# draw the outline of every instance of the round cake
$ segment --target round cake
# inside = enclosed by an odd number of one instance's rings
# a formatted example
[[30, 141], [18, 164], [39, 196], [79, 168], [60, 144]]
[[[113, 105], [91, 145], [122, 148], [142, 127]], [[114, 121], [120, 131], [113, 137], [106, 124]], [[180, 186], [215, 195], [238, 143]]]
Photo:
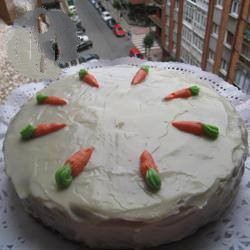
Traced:
[[[60, 232], [65, 238], [84, 243], [90, 247], [109, 248], [151, 247], [182, 239], [209, 222], [216, 220], [228, 206], [236, 194], [243, 171], [248, 148], [246, 130], [241, 119], [232, 106], [226, 99], [218, 95], [208, 84], [189, 73], [154, 68], [150, 68], [148, 74], [139, 76], [143, 81], [138, 84], [131, 84], [131, 80], [138, 71], [138, 67], [123, 65], [93, 69], [88, 72], [98, 80], [99, 88], [91, 86], [76, 74], [54, 83], [39, 93], [46, 96], [57, 96], [67, 100], [67, 105], [38, 105], [35, 97], [26, 103], [12, 121], [7, 132], [4, 145], [4, 154], [6, 171], [27, 211], [45, 224]], [[70, 179], [70, 185], [60, 186], [56, 176], [59, 168], [70, 161], [67, 159], [83, 148], [91, 148], [92, 152], [82, 169]], [[35, 126], [46, 123], [59, 123], [67, 125], [56, 132], [28, 140], [21, 139], [20, 132], [28, 123]], [[142, 171], [143, 155], [146, 151], [149, 160], [146, 165], [147, 174]], [[194, 123], [195, 128], [184, 129], [175, 125], [186, 123]], [[216, 136], [208, 137], [209, 133], [203, 129], [207, 126], [213, 132], [216, 127]], [[200, 91], [194, 93], [193, 88]], [[200, 132], [201, 124], [204, 132]]]

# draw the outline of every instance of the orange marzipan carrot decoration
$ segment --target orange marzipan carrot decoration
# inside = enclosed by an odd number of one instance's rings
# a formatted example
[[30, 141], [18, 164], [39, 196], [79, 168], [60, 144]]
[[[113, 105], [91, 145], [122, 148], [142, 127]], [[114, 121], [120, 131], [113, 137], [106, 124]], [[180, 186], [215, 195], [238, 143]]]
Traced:
[[48, 96], [43, 102], [43, 104], [56, 105], [66, 105], [67, 103], [64, 99], [54, 96]]
[[141, 175], [145, 178], [147, 172], [150, 168], [154, 168], [158, 173], [158, 169], [152, 156], [147, 150], [144, 150], [140, 157], [140, 169]]
[[90, 85], [90, 86], [94, 87], [99, 88], [99, 85], [95, 77], [93, 77], [95, 76], [91, 74], [87, 74], [83, 77], [83, 81]]
[[38, 124], [35, 129], [34, 133], [34, 137], [37, 137], [49, 134], [50, 133], [52, 133], [61, 129], [65, 127], [66, 125], [67, 124], [59, 123], [52, 123], [48, 124], [42, 123], [44, 124]]
[[196, 96], [199, 95], [200, 89], [198, 86], [194, 85], [187, 88], [184, 88], [171, 93], [164, 98], [165, 101], [171, 100], [177, 98], [187, 98], [192, 96]]
[[187, 98], [192, 96], [192, 94], [189, 88], [185, 88], [185, 89], [178, 90], [168, 95], [163, 99], [165, 100], [169, 100], [177, 98]]
[[191, 121], [172, 121], [172, 125], [178, 129], [183, 131], [197, 135], [203, 135], [204, 133], [203, 128], [203, 124], [201, 122]]
[[59, 97], [55, 96], [49, 96], [42, 94], [38, 94], [36, 97], [37, 103], [40, 104], [58, 105], [65, 105], [67, 104], [66, 100], [63, 99]]
[[144, 81], [148, 74], [149, 68], [148, 66], [144, 66], [138, 70], [132, 80], [131, 84], [134, 85], [138, 84]]
[[80, 79], [89, 85], [93, 87], [99, 88], [99, 85], [96, 78], [95, 77], [95, 76], [89, 73], [88, 72], [87, 70], [83, 69], [82, 68], [79, 72], [79, 75]]
[[82, 172], [84, 168], [87, 164], [91, 156], [93, 151], [94, 151], [94, 147], [90, 147], [88, 148], [83, 148], [78, 151], [72, 155], [66, 160], [65, 165], [68, 164], [70, 165], [71, 171], [71, 175], [74, 177], [78, 175]]

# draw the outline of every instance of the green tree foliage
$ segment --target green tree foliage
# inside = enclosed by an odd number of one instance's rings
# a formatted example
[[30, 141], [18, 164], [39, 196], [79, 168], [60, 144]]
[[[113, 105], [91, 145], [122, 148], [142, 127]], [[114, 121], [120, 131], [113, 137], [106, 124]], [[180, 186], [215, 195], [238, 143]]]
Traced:
[[148, 35], [147, 33], [143, 40], [143, 44], [145, 49], [145, 56], [146, 54], [149, 58], [150, 51], [154, 43], [154, 35], [152, 33], [148, 33]]
[[119, 0], [114, 0], [113, 3], [113, 7], [118, 10], [120, 11], [122, 7], [121, 1]]

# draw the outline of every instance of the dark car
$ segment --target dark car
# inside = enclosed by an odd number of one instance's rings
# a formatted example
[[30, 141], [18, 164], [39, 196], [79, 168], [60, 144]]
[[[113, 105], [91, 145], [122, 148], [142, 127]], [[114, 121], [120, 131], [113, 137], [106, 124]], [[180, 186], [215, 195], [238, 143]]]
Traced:
[[84, 35], [86, 33], [82, 30], [77, 30], [76, 33], [77, 36]]
[[78, 64], [77, 61], [78, 60], [74, 60], [70, 61], [70, 62], [72, 66], [76, 66]]
[[69, 63], [62, 63], [64, 62], [60, 63], [57, 65], [61, 68], [68, 68], [70, 66]]
[[100, 3], [99, 6], [97, 9], [99, 13], [100, 14], [105, 11], [107, 10], [103, 7], [105, 6], [102, 6]]
[[113, 30], [114, 27], [117, 23], [115, 19], [113, 18], [107, 21], [107, 23], [108, 27]]
[[88, 40], [90, 41], [82, 42], [80, 42], [77, 46], [77, 51], [87, 50], [88, 49], [92, 47], [93, 45], [92, 41]]
[[98, 55], [93, 53], [87, 55], [85, 55], [82, 57], [86, 60], [84, 61], [87, 62], [91, 60], [96, 59], [96, 60], [100, 59]]
[[86, 62], [85, 58], [83, 56], [79, 56], [78, 58], [79, 64]]
[[83, 31], [85, 34], [86, 30], [83, 26], [82, 27], [81, 21], [80, 21], [76, 23], [77, 31]]

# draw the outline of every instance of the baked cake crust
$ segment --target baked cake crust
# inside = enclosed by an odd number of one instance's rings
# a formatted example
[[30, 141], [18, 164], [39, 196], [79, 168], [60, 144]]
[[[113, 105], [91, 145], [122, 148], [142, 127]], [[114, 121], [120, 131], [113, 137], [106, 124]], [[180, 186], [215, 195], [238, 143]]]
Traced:
[[[181, 239], [197, 230], [201, 226], [216, 219], [230, 203], [236, 193], [243, 171], [248, 148], [246, 130], [241, 119], [229, 102], [215, 92], [201, 80], [197, 80], [194, 75], [177, 73], [170, 70], [151, 69], [146, 81], [139, 85], [131, 86], [130, 82], [138, 68], [127, 66], [116, 66], [92, 70], [100, 84], [100, 89], [93, 88], [80, 81], [77, 75], [71, 76], [55, 83], [42, 91], [43, 94], [62, 96], [68, 100], [68, 104], [62, 107], [52, 107], [37, 105], [34, 99], [25, 104], [9, 126], [4, 145], [4, 152], [6, 171], [13, 183], [17, 192], [25, 207], [31, 214], [63, 234], [66, 238], [83, 242], [91, 247], [118, 248], [153, 246]], [[75, 178], [70, 187], [60, 191], [55, 184], [55, 172], [68, 156], [80, 148], [94, 146], [95, 150], [85, 170]], [[151, 153], [158, 165], [162, 183], [160, 191], [155, 194], [148, 190], [139, 172], [139, 156], [146, 149]], [[179, 131], [170, 124], [174, 120], [194, 120], [217, 125], [221, 131], [216, 141]], [[58, 122], [68, 124], [67, 128], [47, 136], [24, 142], [19, 137], [20, 129], [28, 123], [39, 124], [37, 123]], [[167, 93], [196, 84], [201, 88], [199, 96], [163, 102], [162, 99]]]

